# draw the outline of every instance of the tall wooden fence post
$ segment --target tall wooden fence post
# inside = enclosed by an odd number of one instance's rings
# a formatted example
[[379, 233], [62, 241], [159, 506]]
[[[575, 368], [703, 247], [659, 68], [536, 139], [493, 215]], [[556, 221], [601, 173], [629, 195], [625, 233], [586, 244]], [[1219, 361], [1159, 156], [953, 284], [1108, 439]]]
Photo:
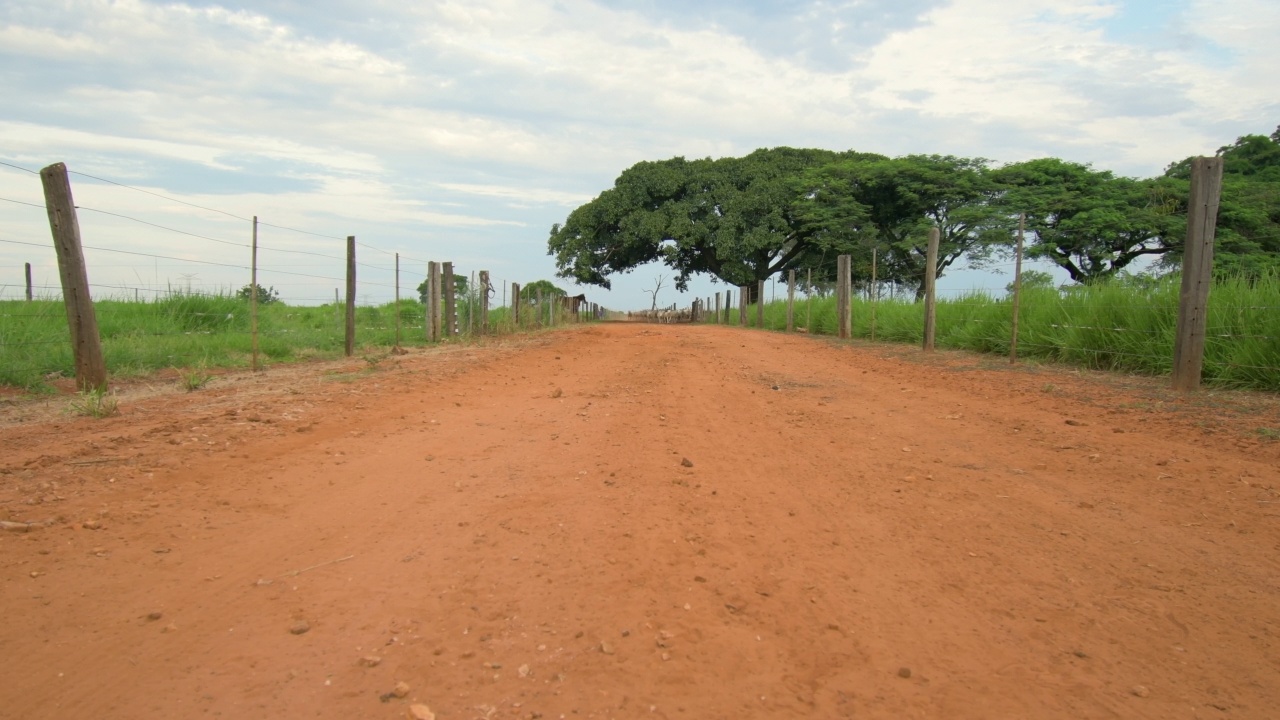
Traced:
[[836, 294], [838, 329], [838, 338], [847, 339], [851, 337], [851, 292], [852, 288], [851, 281], [851, 255], [839, 255], [837, 259], [837, 285]]
[[439, 333], [438, 314], [440, 294], [439, 285], [440, 274], [439, 265], [436, 261], [427, 261], [427, 276], [426, 280], [427, 290], [424, 307], [424, 324], [426, 341], [435, 343], [439, 340]]
[[719, 292], [716, 292], [714, 296], [715, 300], [714, 309], [715, 307], [715, 316], [714, 320], [716, 324], [720, 324], [722, 322], [721, 315], [721, 296]]
[[786, 323], [786, 332], [794, 332], [794, 311], [795, 289], [795, 269], [788, 270], [787, 308]]
[[26, 301], [30, 302], [33, 301], [33, 294], [32, 271], [31, 264], [29, 263], [24, 263], [25, 267], [25, 276], [26, 290], [25, 295]]
[[354, 356], [356, 328], [355, 310], [356, 300], [356, 269], [355, 236], [347, 236], [347, 243], [346, 308], [345, 337], [345, 355], [349, 357]]
[[66, 313], [71, 337], [77, 385], [82, 390], [106, 390], [107, 378], [94, 306], [91, 299], [77, 216], [66, 166], [62, 163], [56, 163], [45, 168], [40, 172], [51, 231], [58, 261]]
[[1184, 248], [1179, 310], [1173, 356], [1173, 389], [1180, 391], [1191, 391], [1199, 388], [1203, 366], [1208, 297], [1211, 285], [1216, 224], [1222, 186], [1223, 162], [1222, 157], [1198, 157], [1192, 160], [1187, 240]]
[[489, 273], [486, 269], [479, 272], [480, 303], [481, 307], [480, 331], [482, 335], [487, 334], [489, 327], [489, 290], [490, 286], [489, 277]]
[[252, 221], [251, 277], [250, 297], [251, 311], [251, 369], [257, 371], [261, 369], [259, 362], [258, 306], [259, 302], [257, 265], [258, 251], [258, 218], [255, 214]]
[[444, 320], [443, 321], [443, 338], [453, 338], [456, 334], [456, 312], [455, 281], [452, 262], [443, 262], [442, 267], [442, 287]]
[[511, 290], [512, 304], [511, 302], [513, 322], [518, 329], [520, 323], [521, 297], [521, 286], [517, 283], [512, 283]]
[[738, 290], [739, 294], [739, 326], [745, 327], [747, 323], [748, 290], [746, 286], [739, 286]]
[[1021, 281], [1025, 228], [1025, 213], [1020, 214], [1016, 248], [1015, 275], [1013, 285], [1011, 331], [1009, 362], [1013, 365], [1017, 360], [1017, 350], [1019, 326]]
[[813, 292], [812, 274], [812, 270], [810, 267], [807, 271], [806, 306], [806, 332], [813, 333], [813, 329], [811, 325], [812, 296]]
[[929, 230], [929, 235], [924, 273], [924, 314], [923, 351], [934, 351], [936, 328], [936, 277], [937, 257], [940, 238], [940, 231], [936, 226]]
[[870, 339], [873, 343], [876, 338], [876, 315], [879, 293], [879, 289], [877, 279], [877, 249], [873, 247], [872, 252], [871, 279], [870, 319]]
[[757, 284], [757, 298], [756, 327], [760, 329], [764, 329], [765, 280], [759, 280]]
[[397, 251], [395, 254], [395, 317], [396, 321], [395, 330], [395, 347], [399, 348], [401, 344], [401, 324], [400, 291], [400, 255]]

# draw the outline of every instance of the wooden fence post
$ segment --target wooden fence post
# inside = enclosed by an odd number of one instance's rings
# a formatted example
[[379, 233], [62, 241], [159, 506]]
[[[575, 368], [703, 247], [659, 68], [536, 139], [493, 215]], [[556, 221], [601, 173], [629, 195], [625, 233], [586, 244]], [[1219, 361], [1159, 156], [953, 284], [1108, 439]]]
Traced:
[[400, 286], [400, 255], [397, 251], [395, 254], [395, 305], [394, 303], [396, 324], [395, 329], [396, 333], [395, 338], [395, 347], [399, 348], [401, 344]]
[[66, 166], [62, 163], [55, 163], [40, 171], [49, 222], [57, 257], [74, 358], [77, 385], [82, 391], [107, 389], [107, 378], [94, 306], [91, 299], [77, 216]]
[[515, 326], [519, 327], [520, 317], [521, 295], [521, 289], [519, 283], [512, 283], [511, 289], [512, 301], [512, 315]]
[[872, 254], [871, 279], [871, 288], [872, 294], [870, 306], [870, 339], [873, 343], [876, 338], [876, 313], [878, 301], [879, 291], [877, 280], [877, 248], [872, 247]]
[[757, 284], [757, 310], [756, 327], [760, 329], [764, 329], [765, 280], [759, 280]]
[[439, 262], [429, 260], [427, 272], [427, 300], [425, 310], [426, 315], [425, 322], [427, 340], [434, 343], [440, 341], [440, 305], [441, 293], [440, 280], [441, 276]]
[[1011, 329], [1009, 360], [1011, 364], [1016, 363], [1019, 326], [1021, 279], [1024, 245], [1025, 223], [1025, 213], [1020, 214], [1016, 248], [1015, 275], [1013, 286]]
[[813, 334], [813, 329], [811, 325], [812, 293], [813, 295], [812, 270], [810, 267], [807, 271], [806, 306], [806, 332]]
[[1174, 347], [1172, 383], [1176, 391], [1192, 391], [1199, 387], [1202, 375], [1209, 293], [1211, 285], [1216, 224], [1222, 186], [1223, 162], [1222, 157], [1198, 157], [1192, 160], [1187, 240], [1184, 248], [1179, 310]]
[[739, 294], [739, 326], [745, 327], [747, 323], [747, 303], [749, 292], [748, 294], [746, 286], [739, 286], [738, 290]]
[[940, 231], [936, 226], [929, 230], [929, 235], [924, 273], [924, 326], [923, 351], [934, 351], [936, 330], [936, 273], [938, 249], [940, 238]]
[[716, 292], [714, 296], [715, 300], [714, 309], [715, 307], [715, 316], [714, 320], [716, 324], [721, 324], [721, 296], [719, 292]]
[[838, 337], [842, 339], [851, 338], [851, 255], [839, 255], [837, 259], [837, 285], [836, 294], [838, 329]]
[[31, 264], [29, 263], [24, 263], [25, 267], [25, 271], [26, 291], [25, 295], [26, 301], [30, 302], [33, 301], [33, 289]]
[[356, 287], [356, 269], [355, 236], [347, 236], [347, 243], [346, 309], [345, 338], [345, 356], [350, 357], [354, 355], [356, 326], [355, 321]]
[[259, 300], [258, 295], [257, 259], [258, 255], [258, 217], [254, 215], [252, 221], [251, 277], [250, 299], [251, 309], [251, 369], [257, 371], [261, 369], [259, 362], [258, 307]]
[[794, 332], [794, 317], [795, 283], [795, 270], [791, 268], [788, 272], [787, 306], [786, 325], [786, 332]]
[[538, 288], [536, 299], [537, 305], [537, 317], [536, 324], [539, 328], [543, 326], [543, 317], [545, 308], [544, 303], [544, 297], [543, 288]]
[[455, 282], [452, 262], [442, 262], [442, 286], [444, 323], [443, 328], [443, 337], [452, 338], [456, 336], [456, 309]]
[[481, 315], [480, 326], [481, 335], [488, 334], [489, 310], [489, 272], [483, 269], [479, 274]]

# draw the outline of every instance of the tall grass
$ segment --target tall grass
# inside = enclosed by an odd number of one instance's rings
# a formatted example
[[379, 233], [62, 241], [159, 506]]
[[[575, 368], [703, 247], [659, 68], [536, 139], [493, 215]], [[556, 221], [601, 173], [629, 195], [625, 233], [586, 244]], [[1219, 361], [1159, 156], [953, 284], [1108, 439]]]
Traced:
[[[1175, 275], [1148, 284], [1119, 281], [1067, 289], [1031, 288], [1021, 293], [1018, 356], [1096, 368], [1152, 375], [1170, 373], [1181, 279]], [[1280, 391], [1280, 275], [1271, 274], [1255, 280], [1235, 278], [1216, 281], [1210, 292], [1204, 370], [1205, 381], [1224, 386]], [[937, 301], [937, 347], [1003, 354], [1009, 351], [1012, 321], [1012, 301], [977, 291]], [[889, 342], [921, 343], [923, 339], [923, 304], [902, 299], [875, 303], [875, 338]], [[809, 333], [836, 335], [837, 317], [834, 297], [812, 299]], [[862, 296], [853, 301], [852, 329], [854, 337], [871, 338], [872, 304]], [[765, 328], [785, 330], [786, 302], [779, 301], [765, 304]], [[807, 311], [806, 300], [796, 299], [796, 324], [803, 328]], [[755, 321], [756, 307], [749, 308], [748, 321]]]
[[[252, 341], [249, 303], [230, 294], [179, 293], [153, 302], [102, 300], [94, 303], [108, 373], [115, 377], [143, 375], [165, 368], [248, 368], [252, 360]], [[74, 367], [64, 306], [61, 300], [0, 301], [0, 384], [31, 389], [46, 387], [49, 380], [73, 375]], [[303, 307], [274, 303], [259, 306], [259, 348], [263, 362], [272, 363], [339, 357], [345, 348], [345, 307], [333, 304]], [[356, 345], [369, 348], [390, 347], [396, 343], [396, 318], [399, 314], [401, 346], [426, 345], [423, 304], [411, 298], [398, 303], [356, 307]], [[512, 321], [510, 307], [489, 310], [489, 331], [499, 333], [532, 329], [549, 324], [546, 310], [525, 306], [518, 326]], [[473, 325], [477, 333], [481, 324], [479, 296], [473, 293], [458, 300], [458, 326], [464, 338]], [[566, 320], [557, 313], [557, 323]]]

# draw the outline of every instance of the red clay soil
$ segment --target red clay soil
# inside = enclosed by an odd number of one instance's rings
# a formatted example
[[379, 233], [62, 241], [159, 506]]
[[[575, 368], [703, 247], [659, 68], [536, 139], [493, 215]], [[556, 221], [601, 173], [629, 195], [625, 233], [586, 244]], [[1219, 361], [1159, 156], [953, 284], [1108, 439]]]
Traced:
[[9, 404], [0, 414], [0, 520], [55, 522], [0, 535], [0, 718], [403, 718], [419, 703], [441, 718], [1266, 718], [1280, 714], [1280, 552], [1280, 406], [1272, 396], [1208, 392], [1184, 399], [1161, 391], [1162, 382], [1042, 367], [1009, 368], [997, 359], [707, 326], [614, 324], [581, 327], [473, 346], [417, 351], [370, 367], [362, 360], [226, 375], [194, 394], [140, 382], [121, 389], [121, 415], [101, 420], [66, 415], [67, 398]]

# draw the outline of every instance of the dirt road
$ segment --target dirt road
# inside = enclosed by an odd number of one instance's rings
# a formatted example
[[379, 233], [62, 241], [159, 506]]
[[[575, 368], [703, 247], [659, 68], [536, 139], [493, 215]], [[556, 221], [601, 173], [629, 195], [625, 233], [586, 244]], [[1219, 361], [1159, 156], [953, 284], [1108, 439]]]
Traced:
[[996, 360], [723, 328], [619, 324], [576, 328], [480, 346], [416, 352], [369, 369], [362, 360], [228, 376], [191, 395], [140, 383], [124, 390], [121, 416], [98, 421], [55, 413], [65, 400], [11, 405], [0, 418], [0, 520], [56, 520], [28, 532], [0, 531], [0, 718], [402, 718], [416, 702], [442, 718], [1274, 718], [1280, 701], [1280, 448], [1251, 431], [1280, 427], [1276, 398], [1212, 393], [1182, 402], [1148, 381], [1041, 368], [1008, 369]]

